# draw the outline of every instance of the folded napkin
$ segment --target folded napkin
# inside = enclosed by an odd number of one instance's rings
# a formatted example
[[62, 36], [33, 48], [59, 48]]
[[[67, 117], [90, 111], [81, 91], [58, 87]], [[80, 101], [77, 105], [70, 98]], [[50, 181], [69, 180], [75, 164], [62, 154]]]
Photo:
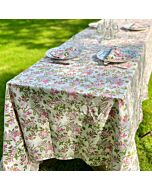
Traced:
[[122, 27], [128, 30], [136, 31], [141, 30], [145, 30], [146, 28], [146, 26], [142, 24], [138, 23], [132, 23], [128, 24]]
[[52, 50], [51, 54], [55, 59], [67, 59], [74, 56], [74, 55], [78, 53], [77, 52], [78, 50], [74, 47], [69, 47], [65, 48], [59, 48], [53, 49], [53, 52]]
[[106, 65], [109, 63], [122, 63], [127, 62], [128, 57], [127, 56], [124, 50], [125, 49], [120, 48], [116, 46], [112, 47], [113, 48], [108, 47], [104, 48], [101, 50], [96, 54], [97, 58], [104, 62], [105, 66]]
[[117, 63], [115, 62], [120, 63], [126, 62], [126, 57], [124, 53], [122, 52], [121, 48], [115, 47], [113, 48], [112, 48], [108, 55], [105, 57], [104, 62], [105, 62]]

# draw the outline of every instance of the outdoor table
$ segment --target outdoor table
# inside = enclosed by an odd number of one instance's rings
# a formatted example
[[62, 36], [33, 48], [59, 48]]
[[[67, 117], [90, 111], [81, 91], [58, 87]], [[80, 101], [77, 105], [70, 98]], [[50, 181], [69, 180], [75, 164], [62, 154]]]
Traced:
[[[152, 33], [150, 27], [143, 31], [133, 32], [120, 29], [118, 33], [115, 39], [100, 41], [100, 36], [95, 29], [87, 28], [74, 36], [62, 45], [73, 43], [82, 50], [80, 55], [72, 60], [68, 60], [69, 64], [66, 65], [50, 63], [50, 59], [45, 57], [29, 68], [11, 80], [7, 82], [5, 100], [4, 125], [3, 155], [2, 160], [4, 171], [26, 171], [39, 170], [39, 164], [44, 160], [54, 158], [64, 160], [79, 158], [83, 159], [89, 166], [103, 166], [105, 170], [130, 171], [136, 171], [140, 170], [135, 142], [135, 134], [142, 119], [142, 101], [147, 98], [148, 90], [147, 86], [150, 76], [152, 68]], [[130, 50], [134, 50], [137, 54], [136, 58], [122, 64], [125, 65], [126, 69], [116, 67], [113, 65], [103, 66], [99, 64], [95, 57], [96, 53], [103, 47], [108, 47], [115, 45], [122, 47], [126, 47]], [[152, 20], [137, 20], [139, 22], [152, 25]], [[125, 20], [114, 20], [120, 27], [125, 23]]]

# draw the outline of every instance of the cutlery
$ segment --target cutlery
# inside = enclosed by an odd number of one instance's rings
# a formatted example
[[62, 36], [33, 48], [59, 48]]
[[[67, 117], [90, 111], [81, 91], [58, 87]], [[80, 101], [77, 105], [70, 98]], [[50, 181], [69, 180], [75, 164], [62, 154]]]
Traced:
[[128, 69], [128, 67], [114, 64], [108, 64], [111, 62], [106, 62], [108, 61], [102, 63], [104, 64], [99, 66], [105, 67], [108, 66], [120, 68], [124, 69]]
[[123, 69], [128, 69], [128, 67], [116, 65], [112, 65], [115, 67]]
[[64, 65], [68, 65], [71, 64], [67, 62], [55, 61], [50, 61], [47, 63], [60, 64]]

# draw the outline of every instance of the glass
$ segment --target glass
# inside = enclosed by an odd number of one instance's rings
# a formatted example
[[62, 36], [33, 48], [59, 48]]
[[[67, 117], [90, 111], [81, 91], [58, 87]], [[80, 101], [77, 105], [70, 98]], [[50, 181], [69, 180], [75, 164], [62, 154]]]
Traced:
[[106, 22], [104, 18], [103, 23], [100, 22], [97, 27], [97, 32], [100, 37], [103, 38], [105, 34], [106, 30]]
[[107, 20], [105, 19], [104, 18], [103, 23], [99, 23], [97, 28], [97, 32], [100, 36], [102, 41], [103, 40], [109, 40], [117, 37], [116, 36], [116, 35], [119, 30], [119, 28], [117, 24], [111, 19]]

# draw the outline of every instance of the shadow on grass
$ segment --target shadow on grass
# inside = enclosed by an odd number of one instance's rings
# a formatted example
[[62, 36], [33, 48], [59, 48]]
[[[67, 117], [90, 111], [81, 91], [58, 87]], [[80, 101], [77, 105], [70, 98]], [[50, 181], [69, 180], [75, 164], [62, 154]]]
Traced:
[[87, 165], [82, 159], [80, 159], [76, 158], [78, 159], [64, 160], [51, 159], [43, 161], [42, 165], [41, 163], [39, 169], [41, 171], [94, 171], [91, 166]]
[[86, 27], [91, 20], [79, 20], [1, 20], [0, 23], [0, 42], [1, 46], [9, 44], [13, 42], [19, 46], [25, 46], [30, 49], [37, 48], [41, 48], [39, 49], [45, 48], [45, 49], [59, 45], [69, 38], [73, 36], [73, 35], [81, 30]]

